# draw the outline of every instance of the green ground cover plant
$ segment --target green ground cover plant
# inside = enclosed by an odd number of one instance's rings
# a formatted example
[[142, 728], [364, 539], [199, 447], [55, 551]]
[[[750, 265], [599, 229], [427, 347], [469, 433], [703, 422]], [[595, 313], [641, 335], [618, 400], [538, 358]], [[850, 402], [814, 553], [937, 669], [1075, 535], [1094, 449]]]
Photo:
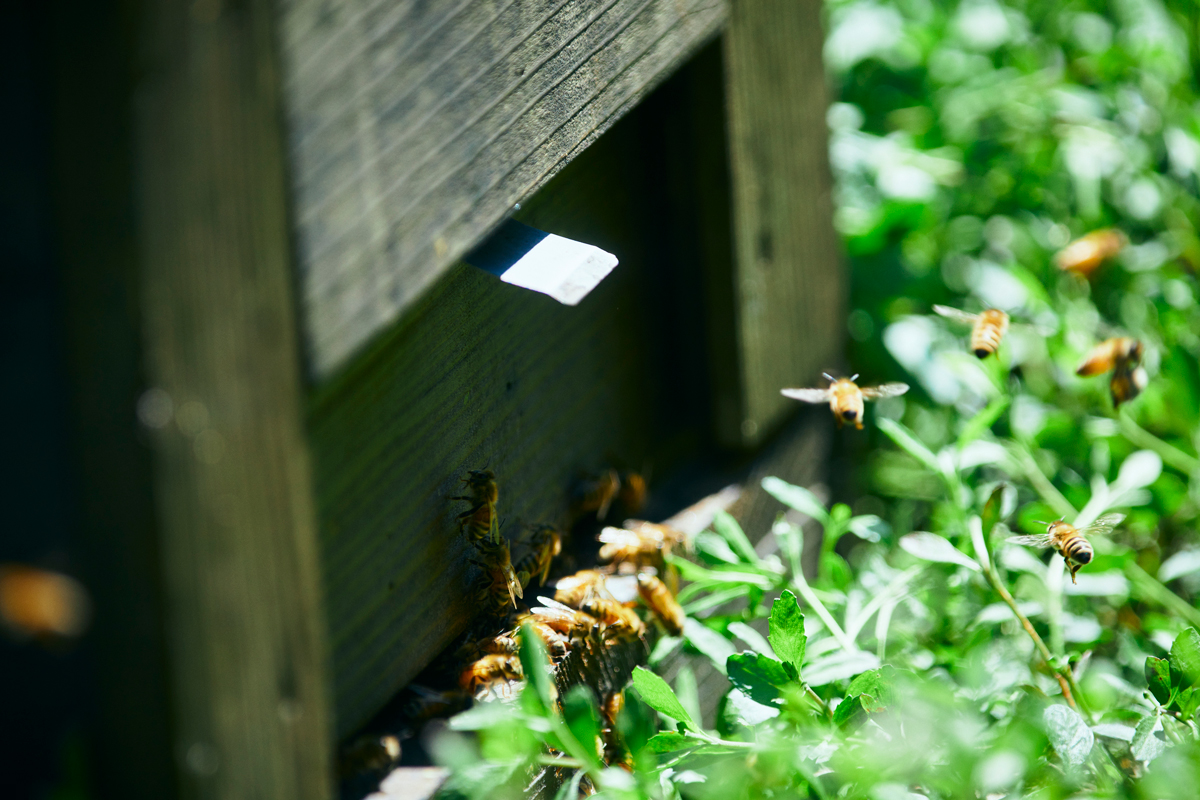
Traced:
[[[532, 765], [551, 762], [566, 769], [563, 799], [591, 786], [614, 798], [836, 797], [890, 799], [1039, 797], [1195, 798], [1200, 792], [1200, 613], [1195, 602], [1200, 590], [1200, 311], [1195, 302], [1200, 254], [1200, 94], [1197, 90], [1200, 9], [1190, 4], [1126, 0], [1058, 3], [835, 0], [828, 5], [826, 61], [839, 98], [829, 111], [836, 215], [853, 274], [848, 361], [867, 383], [907, 380], [915, 391], [877, 403], [865, 431], [838, 434], [853, 463], [844, 503], [825, 504], [805, 488], [768, 477], [762, 487], [779, 501], [779, 516], [757, 551], [733, 519], [723, 514], [694, 541], [692, 558], [671, 558], [686, 583], [678, 596], [689, 616], [682, 636], [659, 639], [650, 667], [679, 650], [707, 660], [730, 681], [710, 728], [702, 722], [692, 672], [680, 671], [673, 687], [648, 669], [636, 672], [617, 726], [630, 769], [605, 765], [594, 745], [603, 723], [586, 689], [555, 699], [537, 636], [527, 636], [521, 656], [528, 682], [515, 703], [482, 703], [454, 720], [436, 754], [455, 770], [451, 790], [468, 797], [520, 796]], [[1139, 397], [1114, 410], [1106, 378], [1075, 376], [1077, 364], [1095, 344], [1114, 335], [1141, 340], [1149, 383]], [[1010, 535], [1042, 533], [1057, 518], [1082, 528], [1113, 509], [1127, 515], [1111, 536], [1092, 537], [1095, 557], [1072, 582], [1060, 555], [1011, 543]], [[935, 303], [968, 310], [1004, 309], [1016, 323], [997, 353], [981, 361], [967, 350], [967, 330], [931, 312]], [[1059, 269], [1054, 255], [1083, 233], [1120, 229], [1129, 244], [1088, 276]], [[823, 531], [818, 574], [810, 580], [800, 568], [805, 524]]]

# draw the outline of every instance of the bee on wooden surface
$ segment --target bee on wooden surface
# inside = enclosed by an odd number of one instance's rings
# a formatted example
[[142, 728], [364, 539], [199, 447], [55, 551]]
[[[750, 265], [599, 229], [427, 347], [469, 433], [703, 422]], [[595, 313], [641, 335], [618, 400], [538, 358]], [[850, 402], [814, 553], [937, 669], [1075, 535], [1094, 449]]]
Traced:
[[952, 320], [973, 326], [970, 339], [970, 349], [980, 360], [995, 353], [1008, 329], [1010, 321], [1009, 316], [1006, 312], [996, 309], [988, 309], [976, 314], [967, 313], [958, 309], [940, 305], [934, 305], [933, 310], [940, 315]]
[[597, 520], [604, 520], [613, 502], [617, 498], [621, 488], [621, 479], [616, 470], [608, 469], [596, 476], [581, 482], [575, 489], [575, 500], [573, 504], [576, 517], [590, 512], [595, 512]]
[[491, 636], [487, 636], [481, 639], [467, 641], [456, 651], [455, 656], [461, 661], [473, 661], [485, 655], [504, 654], [516, 654], [520, 648], [518, 642], [513, 632], [505, 632]]
[[532, 615], [526, 615], [521, 618], [522, 625], [528, 623], [534, 632], [541, 640], [547, 651], [551, 656], [556, 658], [566, 656], [569, 650], [569, 639], [549, 625]]
[[380, 772], [392, 768], [399, 760], [401, 753], [401, 745], [399, 739], [393, 735], [382, 736], [362, 736], [343, 748], [339, 756], [339, 774], [345, 778], [369, 772]]
[[453, 496], [449, 499], [467, 501], [472, 504], [470, 508], [458, 516], [459, 525], [472, 541], [490, 540], [499, 542], [498, 519], [496, 509], [498, 498], [498, 488], [493, 471], [486, 470], [471, 470], [462, 481], [468, 487], [469, 495]]
[[460, 687], [471, 696], [478, 697], [482, 690], [494, 688], [498, 684], [521, 680], [523, 675], [519, 658], [510, 654], [493, 654], [484, 656], [468, 665], [461, 673], [459, 679]]
[[1074, 584], [1076, 574], [1081, 567], [1091, 562], [1095, 551], [1084, 535], [1106, 535], [1125, 518], [1125, 514], [1113, 513], [1099, 517], [1093, 524], [1078, 529], [1062, 520], [1050, 523], [1046, 534], [1009, 537], [1009, 541], [1018, 544], [1043, 548], [1047, 547], [1054, 548], [1066, 560]]
[[582, 639], [599, 630], [600, 620], [584, 611], [571, 608], [550, 598], [539, 597], [538, 600], [542, 605], [530, 609], [530, 616], [534, 622], [543, 624], [570, 640]]
[[827, 389], [807, 388], [785, 388], [780, 391], [784, 396], [804, 402], [816, 404], [828, 402], [839, 428], [845, 423], [851, 423], [861, 430], [865, 399], [877, 399], [898, 396], [907, 392], [910, 388], [907, 384], [896, 382], [884, 384], [880, 386], [860, 388], [854, 381], [860, 376], [855, 375], [850, 378], [835, 379], [827, 374], [822, 375], [832, 383]]
[[593, 597], [582, 604], [583, 611], [600, 621], [606, 633], [610, 632], [615, 634], [630, 633], [639, 637], [644, 636], [646, 626], [634, 610], [615, 600]]
[[640, 566], [657, 566], [661, 564], [665, 555], [669, 554], [676, 539], [672, 536], [664, 534], [668, 529], [648, 523], [636, 525], [636, 530], [625, 528], [605, 527], [597, 537], [602, 544], [598, 557], [603, 561], [615, 563], [630, 562]]
[[1087, 277], [1105, 262], [1118, 254], [1128, 243], [1128, 237], [1120, 230], [1109, 228], [1093, 231], [1070, 243], [1055, 255], [1055, 262], [1059, 269]]
[[575, 608], [581, 608], [584, 602], [594, 597], [612, 598], [605, 585], [606, 575], [598, 570], [583, 570], [558, 580], [554, 597], [557, 602]]
[[652, 613], [659, 619], [670, 634], [677, 636], [682, 634], [685, 614], [683, 610], [673, 594], [662, 580], [647, 573], [639, 573], [637, 577], [639, 594]]
[[1145, 370], [1140, 365], [1144, 350], [1142, 343], [1136, 339], [1129, 337], [1114, 337], [1104, 341], [1089, 351], [1076, 371], [1076, 375], [1088, 377], [1112, 370], [1113, 374], [1110, 381], [1110, 390], [1114, 408], [1119, 408], [1120, 404], [1136, 398], [1149, 382]]
[[527, 584], [536, 575], [541, 585], [546, 583], [552, 562], [562, 551], [562, 536], [553, 525], [540, 525], [535, 527], [528, 543], [531, 551], [519, 561], [515, 568], [522, 585]]
[[517, 598], [523, 598], [523, 588], [512, 565], [510, 551], [507, 541], [500, 539], [498, 543], [493, 542], [488, 538], [476, 543], [481, 559], [469, 559], [483, 570], [485, 579], [478, 592], [477, 599], [494, 613], [502, 613], [509, 603], [515, 608]]
[[639, 472], [627, 471], [620, 476], [621, 483], [619, 493], [620, 504], [626, 514], [638, 514], [644, 506], [648, 494], [646, 479]]

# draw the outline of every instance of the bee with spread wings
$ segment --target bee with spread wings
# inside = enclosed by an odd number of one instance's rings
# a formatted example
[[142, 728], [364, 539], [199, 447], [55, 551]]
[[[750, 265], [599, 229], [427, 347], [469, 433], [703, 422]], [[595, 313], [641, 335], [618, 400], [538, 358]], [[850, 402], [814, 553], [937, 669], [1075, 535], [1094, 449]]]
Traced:
[[785, 388], [780, 391], [786, 397], [808, 403], [819, 404], [828, 402], [840, 429], [843, 423], [853, 423], [857, 429], [861, 430], [864, 407], [864, 400], [898, 396], [907, 392], [910, 388], [907, 384], [896, 382], [884, 384], [876, 387], [860, 387], [854, 382], [859, 376], [855, 375], [850, 378], [835, 379], [826, 373], [822, 375], [832, 384], [826, 389], [810, 388]]
[[1122, 513], [1112, 513], [1101, 516], [1090, 525], [1078, 529], [1062, 520], [1048, 523], [1047, 534], [1017, 536], [1009, 537], [1008, 541], [1017, 544], [1042, 548], [1051, 547], [1058, 551], [1066, 561], [1071, 573], [1072, 583], [1076, 582], [1076, 574], [1080, 568], [1093, 560], [1094, 550], [1084, 535], [1107, 535], [1126, 517]]
[[1007, 313], [998, 309], [987, 309], [975, 315], [949, 306], [934, 305], [933, 310], [943, 317], [972, 326], [970, 341], [970, 349], [978, 358], [982, 359], [996, 352], [1009, 327], [1010, 319]]

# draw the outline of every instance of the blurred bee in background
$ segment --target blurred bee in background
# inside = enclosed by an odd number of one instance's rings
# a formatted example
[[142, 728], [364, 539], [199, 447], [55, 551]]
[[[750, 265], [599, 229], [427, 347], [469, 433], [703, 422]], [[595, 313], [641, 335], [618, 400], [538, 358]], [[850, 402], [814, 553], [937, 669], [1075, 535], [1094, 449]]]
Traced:
[[654, 615], [659, 619], [670, 634], [677, 636], [682, 634], [685, 615], [682, 608], [666, 585], [657, 577], [641, 571], [637, 577], [639, 595]]
[[574, 492], [573, 511], [575, 516], [581, 516], [590, 512], [595, 512], [597, 520], [604, 521], [613, 502], [617, 498], [622, 486], [620, 477], [616, 470], [608, 469], [596, 476], [580, 482], [576, 487]]
[[1128, 237], [1120, 230], [1108, 228], [1093, 231], [1073, 241], [1056, 254], [1055, 263], [1059, 269], [1087, 278], [1101, 265], [1118, 254], [1128, 243]]
[[632, 755], [625, 747], [617, 723], [617, 719], [625, 705], [625, 699], [623, 691], [617, 689], [606, 696], [600, 706], [602, 721], [602, 734], [604, 741], [604, 759], [607, 764], [620, 766], [632, 772], [634, 765]]
[[471, 663], [460, 672], [459, 683], [463, 691], [477, 699], [481, 694], [506, 684], [510, 681], [520, 681], [523, 677], [520, 661], [516, 656], [509, 654], [489, 654]]
[[18, 564], [1, 564], [0, 569], [0, 622], [15, 638], [36, 637], [45, 642], [77, 637], [83, 633], [90, 621], [91, 605], [87, 592], [79, 582], [65, 574]]
[[532, 550], [518, 562], [515, 568], [518, 578], [522, 585], [527, 585], [534, 576], [538, 577], [539, 583], [544, 585], [547, 581], [552, 561], [562, 552], [562, 536], [553, 525], [539, 525], [534, 528], [527, 544]]
[[557, 602], [575, 608], [581, 608], [583, 603], [595, 597], [613, 599], [605, 585], [606, 575], [598, 570], [583, 570], [558, 580], [554, 597]]
[[1076, 371], [1079, 376], [1092, 376], [1111, 370], [1113, 374], [1110, 381], [1110, 390], [1114, 408], [1137, 397], [1149, 382], [1144, 368], [1140, 364], [1144, 349], [1142, 342], [1130, 337], [1115, 337], [1106, 340], [1090, 350]]
[[339, 777], [346, 778], [369, 772], [380, 772], [390, 769], [398, 762], [401, 755], [401, 745], [399, 739], [395, 735], [362, 736], [343, 748], [339, 756]]
[[830, 375], [822, 373], [824, 377], [832, 383], [827, 389], [809, 388], [787, 388], [780, 390], [784, 396], [804, 402], [816, 404], [828, 402], [839, 428], [845, 423], [852, 423], [861, 431], [865, 399], [878, 399], [902, 395], [911, 388], [906, 384], [897, 382], [884, 384], [880, 386], [860, 388], [854, 381], [860, 376], [856, 374], [850, 378], [833, 379]]
[[1009, 537], [1008, 541], [1018, 544], [1042, 548], [1054, 548], [1066, 561], [1071, 574], [1072, 582], [1076, 584], [1076, 574], [1080, 568], [1093, 560], [1094, 550], [1084, 535], [1107, 535], [1126, 517], [1123, 513], [1112, 513], [1100, 517], [1092, 524], [1078, 529], [1062, 520], [1050, 523], [1046, 534]]
[[498, 486], [495, 480], [495, 474], [490, 470], [471, 470], [462, 481], [468, 488], [470, 495], [451, 496], [451, 500], [464, 500], [473, 504], [470, 508], [458, 516], [460, 527], [472, 541], [477, 542], [488, 539], [494, 542], [500, 541], [496, 508], [498, 500]]
[[625, 514], [638, 514], [645, 505], [648, 492], [646, 479], [642, 474], [632, 471], [625, 471], [620, 477], [619, 501]]
[[515, 608], [517, 598], [523, 598], [523, 588], [512, 566], [510, 550], [507, 541], [500, 539], [497, 544], [490, 539], [484, 539], [476, 544], [481, 559], [470, 559], [471, 563], [475, 564], [483, 570], [485, 579], [475, 598], [490, 611], [497, 614], [502, 613], [509, 603]]
[[973, 326], [970, 339], [970, 348], [977, 357], [982, 359], [996, 352], [1009, 327], [1010, 320], [1008, 314], [998, 309], [987, 309], [978, 314], [973, 314], [942, 305], [934, 305], [933, 310], [943, 317]]
[[614, 563], [631, 562], [640, 566], [657, 566], [662, 562], [663, 556], [670, 553], [673, 547], [686, 541], [686, 534], [664, 525], [637, 520], [626, 520], [626, 528], [605, 527], [597, 537], [602, 544], [599, 553], [600, 560]]

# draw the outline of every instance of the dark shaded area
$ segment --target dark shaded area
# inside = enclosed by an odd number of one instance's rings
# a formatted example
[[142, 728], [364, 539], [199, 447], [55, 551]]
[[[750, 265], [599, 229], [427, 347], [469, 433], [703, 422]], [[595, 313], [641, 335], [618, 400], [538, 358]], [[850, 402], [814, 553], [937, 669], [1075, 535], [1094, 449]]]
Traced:
[[501, 276], [535, 246], [549, 234], [513, 220], [507, 220], [490, 236], [462, 258], [465, 262], [497, 276]]

